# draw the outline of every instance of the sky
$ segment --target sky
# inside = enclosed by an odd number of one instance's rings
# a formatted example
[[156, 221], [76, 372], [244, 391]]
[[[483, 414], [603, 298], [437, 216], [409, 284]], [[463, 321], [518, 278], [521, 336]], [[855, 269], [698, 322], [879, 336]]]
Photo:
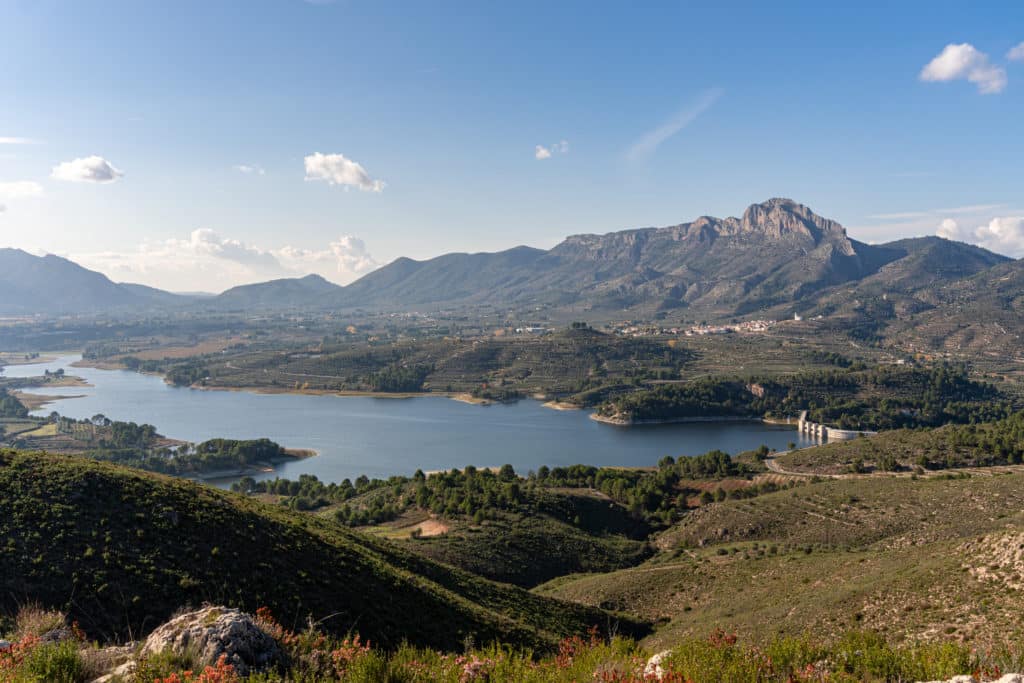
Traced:
[[494, 251], [522, 244], [549, 248], [571, 234], [679, 224], [702, 215], [740, 215], [748, 205], [776, 196], [790, 197], [843, 224], [853, 238], [868, 242], [935, 234], [1024, 257], [1024, 2], [781, 3], [599, 2], [392, 2], [388, 0], [166, 0], [0, 0], [0, 245], [63, 255], [118, 280], [181, 291], [219, 291], [237, 284], [315, 272], [342, 285], [400, 256], [422, 259], [448, 252]]

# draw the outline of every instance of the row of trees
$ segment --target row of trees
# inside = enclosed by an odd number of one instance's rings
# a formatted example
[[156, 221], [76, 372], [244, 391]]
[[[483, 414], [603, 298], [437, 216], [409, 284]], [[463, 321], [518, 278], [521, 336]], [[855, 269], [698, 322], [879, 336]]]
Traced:
[[[478, 522], [505, 513], [551, 512], [561, 508], [549, 492], [556, 489], [581, 488], [597, 490], [627, 508], [637, 522], [658, 525], [677, 520], [693, 498], [708, 488], [693, 481], [751, 477], [755, 470], [718, 450], [696, 457], [664, 458], [655, 471], [597, 467], [582, 465], [550, 468], [545, 466], [521, 478], [509, 464], [497, 470], [469, 467], [427, 475], [418, 470], [413, 477], [394, 477], [384, 480], [361, 477], [353, 482], [346, 479], [339, 484], [324, 484], [312, 475], [303, 475], [296, 481], [277, 479], [259, 482], [247, 477], [233, 486], [236, 491], [284, 496], [283, 505], [308, 511], [339, 503], [334, 516], [341, 523], [356, 526], [386, 522], [413, 508], [449, 518], [467, 518]], [[768, 484], [743, 486], [721, 496], [745, 497], [776, 490], [776, 485]], [[761, 455], [767, 454], [768, 448], [762, 448]]]

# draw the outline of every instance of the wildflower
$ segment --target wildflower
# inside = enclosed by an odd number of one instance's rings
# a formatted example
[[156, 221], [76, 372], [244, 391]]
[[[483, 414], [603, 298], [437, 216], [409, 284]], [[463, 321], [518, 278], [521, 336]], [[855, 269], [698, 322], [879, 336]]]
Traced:
[[341, 646], [331, 652], [331, 659], [336, 673], [339, 677], [344, 675], [354, 662], [370, 653], [371, 646], [369, 642], [361, 643], [359, 634], [357, 634], [351, 638], [347, 638], [342, 642]]

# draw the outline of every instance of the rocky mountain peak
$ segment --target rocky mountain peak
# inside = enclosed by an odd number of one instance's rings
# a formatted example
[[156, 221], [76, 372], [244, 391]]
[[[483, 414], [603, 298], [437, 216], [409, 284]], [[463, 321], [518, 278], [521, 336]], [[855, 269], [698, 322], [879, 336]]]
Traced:
[[837, 222], [819, 216], [806, 206], [787, 198], [773, 198], [764, 202], [752, 205], [746, 209], [740, 222], [740, 232], [757, 233], [776, 238], [794, 237], [813, 240], [816, 245], [824, 241], [834, 242], [840, 253], [851, 255], [855, 252], [853, 246], [847, 237], [845, 229]]

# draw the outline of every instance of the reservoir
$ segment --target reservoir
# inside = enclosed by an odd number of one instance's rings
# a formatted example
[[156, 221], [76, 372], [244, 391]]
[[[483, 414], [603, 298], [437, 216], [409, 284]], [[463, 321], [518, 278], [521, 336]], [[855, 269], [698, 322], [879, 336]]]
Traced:
[[44, 416], [53, 411], [78, 419], [102, 414], [113, 420], [152, 424], [167, 437], [194, 442], [217, 437], [244, 439], [266, 437], [287, 447], [316, 450], [318, 456], [284, 464], [274, 472], [255, 475], [257, 479], [313, 474], [327, 483], [364, 475], [377, 478], [474, 465], [482, 468], [510, 463], [522, 475], [543, 465], [652, 466], [663, 456], [698, 455], [717, 448], [732, 454], [766, 445], [783, 451], [790, 441], [802, 446], [810, 443], [790, 427], [765, 424], [758, 421], [672, 424], [620, 427], [591, 421], [588, 411], [556, 411], [532, 400], [484, 406], [467, 404], [441, 397], [391, 398], [288, 394], [263, 394], [241, 391], [210, 391], [168, 386], [161, 378], [129, 371], [70, 367], [80, 356], [63, 356], [51, 362], [3, 367], [8, 377], [37, 376], [63, 368], [67, 374], [79, 376], [94, 386], [29, 389], [30, 393], [80, 397], [59, 399], [32, 414]]

